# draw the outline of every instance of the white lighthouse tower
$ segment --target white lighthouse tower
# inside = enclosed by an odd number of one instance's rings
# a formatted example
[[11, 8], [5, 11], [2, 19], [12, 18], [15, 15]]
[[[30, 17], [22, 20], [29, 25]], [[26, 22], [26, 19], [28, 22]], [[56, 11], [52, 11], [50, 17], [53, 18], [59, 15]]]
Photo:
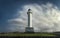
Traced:
[[25, 31], [28, 32], [34, 32], [34, 30], [32, 26], [32, 13], [31, 9], [28, 9], [27, 16], [28, 14], [28, 27], [26, 27]]

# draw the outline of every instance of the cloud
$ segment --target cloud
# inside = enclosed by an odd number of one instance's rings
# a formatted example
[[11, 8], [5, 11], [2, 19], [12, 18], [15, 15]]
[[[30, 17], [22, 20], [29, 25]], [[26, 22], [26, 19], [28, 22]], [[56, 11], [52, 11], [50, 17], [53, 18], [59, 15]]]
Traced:
[[21, 10], [17, 13], [21, 15], [16, 18], [12, 19], [9, 19], [8, 21], [8, 25], [10, 25], [9, 30], [13, 31], [17, 31], [24, 32], [25, 31], [25, 27], [27, 27], [27, 20], [28, 22], [27, 17], [27, 10], [30, 8], [32, 10], [33, 16], [33, 24], [32, 22], [34, 29], [34, 31], [37, 32], [53, 32], [60, 31], [60, 11], [57, 6], [53, 5], [55, 4], [48, 3], [39, 5], [40, 4], [33, 3], [35, 4], [27, 4], [22, 6], [22, 10]]

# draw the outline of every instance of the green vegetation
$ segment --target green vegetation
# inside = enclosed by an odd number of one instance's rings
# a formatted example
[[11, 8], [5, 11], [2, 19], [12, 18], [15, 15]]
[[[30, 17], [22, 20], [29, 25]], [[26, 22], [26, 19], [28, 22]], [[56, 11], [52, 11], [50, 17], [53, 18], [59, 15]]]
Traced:
[[32, 34], [26, 33], [3, 33], [5, 34], [0, 34], [0, 36], [55, 36], [57, 35], [46, 33], [30, 33]]

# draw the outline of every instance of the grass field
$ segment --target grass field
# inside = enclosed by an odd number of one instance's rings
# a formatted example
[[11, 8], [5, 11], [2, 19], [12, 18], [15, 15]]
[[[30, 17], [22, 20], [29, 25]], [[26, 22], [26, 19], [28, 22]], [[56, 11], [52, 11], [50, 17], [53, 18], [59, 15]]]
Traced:
[[49, 33], [3, 33], [5, 34], [0, 34], [0, 36], [56, 36], [56, 35]]

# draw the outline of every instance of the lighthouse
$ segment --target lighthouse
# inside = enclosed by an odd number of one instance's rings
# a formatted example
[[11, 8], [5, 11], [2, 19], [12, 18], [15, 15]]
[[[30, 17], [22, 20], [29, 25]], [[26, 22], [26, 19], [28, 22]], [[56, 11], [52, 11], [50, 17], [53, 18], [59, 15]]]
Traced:
[[32, 25], [32, 10], [30, 9], [29, 8], [27, 12], [28, 20], [28, 26], [26, 27], [25, 32], [31, 32], [29, 33], [34, 32], [34, 29]]

